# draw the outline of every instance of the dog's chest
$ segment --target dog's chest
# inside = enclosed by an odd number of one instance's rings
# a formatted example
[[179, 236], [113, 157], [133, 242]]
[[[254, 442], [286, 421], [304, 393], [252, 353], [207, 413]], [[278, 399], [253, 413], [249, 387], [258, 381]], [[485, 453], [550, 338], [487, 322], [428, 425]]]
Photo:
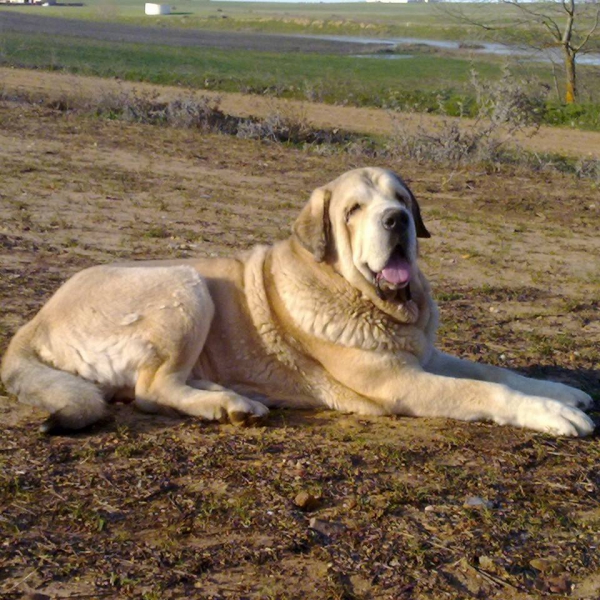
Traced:
[[286, 398], [294, 397], [297, 405], [301, 403], [307, 406], [314, 404], [310, 390], [310, 366], [303, 357], [286, 343], [275, 329], [265, 326], [259, 333], [246, 312], [241, 310], [233, 319], [230, 313], [227, 320], [219, 319], [218, 310], [214, 323], [194, 371], [196, 376], [231, 388], [248, 395], [254, 393], [273, 400], [273, 404], [284, 403]]

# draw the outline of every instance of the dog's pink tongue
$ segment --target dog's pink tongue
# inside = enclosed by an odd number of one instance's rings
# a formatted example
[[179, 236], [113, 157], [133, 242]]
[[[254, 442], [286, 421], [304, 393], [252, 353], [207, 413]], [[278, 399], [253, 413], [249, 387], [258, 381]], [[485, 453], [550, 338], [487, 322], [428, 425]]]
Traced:
[[410, 268], [410, 263], [405, 258], [397, 257], [392, 257], [381, 272], [381, 275], [386, 281], [395, 285], [399, 285], [407, 283], [410, 279], [411, 275]]

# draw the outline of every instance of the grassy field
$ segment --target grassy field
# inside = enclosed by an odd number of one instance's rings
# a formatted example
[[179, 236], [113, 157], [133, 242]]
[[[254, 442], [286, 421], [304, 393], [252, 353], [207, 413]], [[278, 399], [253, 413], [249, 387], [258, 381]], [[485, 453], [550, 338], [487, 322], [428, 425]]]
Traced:
[[[457, 51], [442, 51], [415, 45], [400, 48], [399, 52], [411, 55], [406, 59], [312, 56], [299, 53], [273, 54], [252, 51], [180, 48], [107, 42], [86, 38], [21, 34], [0, 30], [0, 64], [56, 69], [165, 84], [178, 84], [199, 88], [256, 93], [344, 104], [380, 106], [394, 109], [474, 115], [476, 92], [470, 84], [470, 72], [475, 69], [484, 81], [496, 80], [500, 76], [502, 64], [507, 64], [527, 92], [546, 100], [541, 102], [542, 122], [600, 130], [600, 80], [597, 67], [580, 66], [578, 71], [579, 107], [564, 107], [560, 104], [563, 94], [560, 66], [555, 70], [548, 64], [475, 54], [466, 47]], [[150, 34], [152, 27], [297, 34], [338, 34], [379, 38], [388, 36], [475, 41], [483, 39], [513, 42], [521, 36], [542, 40], [544, 32], [533, 26], [512, 26], [519, 14], [516, 8], [501, 3], [421, 4], [402, 5], [371, 3], [326, 4], [215, 2], [204, 0], [186, 0], [174, 6], [173, 14], [166, 17], [144, 17], [141, 4], [133, 1], [92, 0], [82, 6], [22, 7], [0, 8], [5, 11], [91, 20], [95, 22], [146, 25]], [[491, 31], [472, 25], [473, 21], [495, 24], [499, 28]], [[599, 49], [600, 36], [595, 36], [588, 47]], [[582, 29], [591, 25], [590, 19], [579, 19]]]
[[[301, 33], [305, 32], [374, 35], [403, 35], [433, 37], [441, 39], [465, 39], [465, 32], [472, 32], [477, 38], [476, 29], [466, 23], [449, 23], [444, 11], [433, 5], [421, 4], [337, 3], [333, 4], [307, 3], [216, 2], [207, 0], [183, 0], [172, 5], [172, 14], [166, 17], [155, 17], [143, 15], [143, 3], [136, 0], [92, 0], [80, 6], [64, 6], [44, 7], [43, 14], [81, 19], [128, 22], [138, 24], [183, 27], [212, 27], [221, 29], [242, 28], [258, 31]], [[496, 19], [501, 16], [508, 21], [514, 10], [503, 5], [469, 5], [469, 15]], [[17, 7], [9, 9], [31, 11], [31, 7]]]
[[[514, 428], [437, 419], [369, 418], [314, 411], [274, 411], [263, 425], [246, 429], [134, 413], [129, 406], [115, 406], [115, 422], [87, 433], [61, 437], [40, 436], [36, 429], [43, 415], [9, 399], [0, 386], [3, 433], [0, 443], [0, 595], [8, 600], [50, 597], [164, 600], [185, 598], [273, 600], [301, 599], [528, 600], [534, 597], [596, 599], [600, 593], [599, 525], [600, 438], [560, 439]], [[82, 114], [50, 103], [0, 101], [0, 278], [0, 353], [17, 327], [31, 317], [66, 278], [88, 265], [133, 259], [225, 255], [285, 237], [311, 190], [351, 168], [375, 163], [401, 172], [417, 196], [432, 239], [422, 241], [420, 260], [442, 310], [441, 347], [448, 352], [580, 386], [600, 401], [600, 331], [597, 325], [600, 247], [597, 231], [600, 190], [596, 182], [551, 170], [539, 172], [512, 165], [439, 166], [398, 157], [375, 160], [365, 154], [289, 146], [192, 129], [132, 123]], [[296, 499], [304, 491], [316, 500], [303, 508]], [[38, 72], [28, 73], [34, 87]]]
[[[417, 48], [411, 49], [412, 59], [393, 59], [294, 53], [272, 53], [242, 50], [225, 50], [111, 42], [80, 38], [0, 32], [0, 64], [56, 70], [162, 84], [180, 85], [192, 88], [242, 92], [361, 106], [375, 106], [393, 109], [473, 115], [476, 110], [474, 89], [471, 83], [471, 74], [474, 69], [483, 81], [497, 80], [503, 71], [503, 60], [497, 59], [449, 56]], [[543, 122], [600, 130], [600, 111], [596, 104], [589, 101], [575, 107], [562, 107], [556, 103], [541, 104]], [[544, 95], [553, 86], [549, 67], [537, 64], [514, 63], [509, 69], [529, 93]], [[595, 89], [600, 83], [595, 77], [595, 69], [580, 70], [581, 87], [588, 90], [584, 97], [595, 96]]]
[[[436, 419], [380, 419], [313, 411], [273, 411], [263, 425], [247, 429], [137, 414], [129, 406], [115, 405], [115, 422], [86, 433], [61, 437], [40, 436], [36, 428], [45, 415], [16, 403], [0, 385], [0, 596], [9, 600], [69, 597], [123, 600], [227, 599], [420, 600], [525, 600], [541, 597], [600, 598], [600, 437], [564, 440], [513, 428]], [[409, 60], [204, 49], [108, 42], [72, 37], [15, 34], [0, 30], [0, 64], [26, 66], [27, 90], [0, 83], [0, 354], [17, 328], [30, 318], [68, 276], [89, 265], [135, 259], [226, 255], [285, 237], [311, 190], [351, 168], [374, 164], [400, 171], [418, 197], [432, 238], [423, 242], [421, 263], [441, 308], [440, 347], [453, 354], [519, 370], [528, 376], [555, 379], [584, 389], [600, 402], [600, 330], [598, 326], [600, 240], [597, 233], [600, 192], [597, 164], [577, 157], [570, 172], [513, 162], [435, 163], [400, 152], [374, 152], [374, 146], [350, 138], [338, 144], [277, 143], [250, 138], [248, 125], [232, 134], [149, 119], [99, 106], [107, 100], [106, 80], [70, 87], [86, 110], [75, 110], [59, 85], [51, 93], [40, 69], [192, 87], [318, 100], [334, 103], [438, 110], [438, 95], [448, 112], [473, 103], [468, 74], [474, 66], [488, 82], [501, 76], [501, 61], [413, 50]], [[169, 20], [143, 19], [137, 3], [92, 1], [85, 6], [38, 9], [45, 14], [155, 25], [270, 31], [386, 34], [408, 29], [413, 36], [470, 38], [423, 5], [290, 5], [182, 2]], [[549, 69], [521, 63], [520, 75], [552, 85]], [[600, 128], [593, 107], [585, 108], [572, 125]], [[582, 81], [594, 99], [593, 71], [581, 69]], [[312, 495], [311, 507], [299, 505], [300, 493]]]
[[[136, 0], [88, 0], [81, 6], [66, 6], [44, 7], [43, 14], [66, 17], [173, 27], [211, 28], [228, 30], [235, 29], [284, 33], [320, 33], [375, 36], [402, 36], [457, 40], [497, 39], [513, 40], [518, 32], [531, 35], [544, 28], [514, 26], [515, 20], [520, 20], [521, 12], [513, 6], [502, 3], [387, 4], [358, 2], [349, 3], [225, 2], [216, 2], [208, 0], [181, 0], [172, 4], [172, 14], [166, 17], [148, 17], [143, 14], [143, 3]], [[496, 32], [489, 32], [472, 22], [491, 23], [501, 28]], [[11, 10], [32, 10], [31, 7], [11, 7]], [[585, 18], [582, 23], [586, 26], [592, 22], [592, 18]]]
[[289, 54], [160, 46], [141, 44], [120, 44], [75, 38], [55, 39], [45, 36], [26, 36], [21, 34], [3, 33], [2, 62], [33, 68], [63, 69], [73, 72], [165, 84], [179, 84], [190, 87], [268, 93], [291, 97], [303, 97], [340, 103], [384, 105], [393, 106], [394, 98], [414, 91], [417, 100], [420, 92], [431, 93], [432, 99], [437, 93], [466, 91], [471, 69], [477, 69], [484, 78], [497, 78], [501, 70], [500, 62], [476, 61], [419, 54], [410, 60], [391, 60], [306, 54]]

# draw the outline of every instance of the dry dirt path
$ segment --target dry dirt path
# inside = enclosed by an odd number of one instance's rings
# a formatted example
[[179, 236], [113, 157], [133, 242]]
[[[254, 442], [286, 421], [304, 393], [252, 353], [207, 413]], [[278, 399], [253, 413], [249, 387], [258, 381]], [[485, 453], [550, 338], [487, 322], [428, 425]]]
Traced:
[[[364, 134], [391, 134], [401, 128], [434, 128], [442, 123], [442, 118], [434, 115], [397, 113], [375, 108], [346, 107], [292, 100], [272, 98], [236, 93], [213, 92], [201, 90], [192, 92], [210, 97], [220, 97], [223, 111], [234, 116], [253, 116], [262, 117], [277, 112], [304, 119], [314, 126], [332, 129], [341, 129]], [[0, 91], [18, 90], [33, 93], [53, 94], [62, 97], [83, 97], [121, 90], [135, 90], [158, 94], [166, 99], [184, 95], [189, 92], [185, 88], [128, 82], [60, 73], [7, 68], [0, 68]], [[600, 158], [600, 133], [562, 128], [542, 127], [535, 136], [521, 139], [520, 143], [529, 150], [536, 152], [550, 152], [577, 157]], [[464, 118], [463, 123], [467, 126], [470, 121]]]

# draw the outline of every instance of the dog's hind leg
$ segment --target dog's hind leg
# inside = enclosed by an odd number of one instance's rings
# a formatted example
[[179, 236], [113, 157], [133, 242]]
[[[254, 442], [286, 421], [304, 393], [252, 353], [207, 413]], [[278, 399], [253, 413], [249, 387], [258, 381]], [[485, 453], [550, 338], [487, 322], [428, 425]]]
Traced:
[[208, 381], [195, 380], [185, 383], [185, 372], [174, 370], [173, 366], [177, 361], [169, 361], [155, 370], [150, 368], [140, 375], [136, 388], [136, 407], [149, 412], [160, 412], [165, 409], [173, 409], [177, 412], [207, 420], [225, 422], [229, 421], [235, 424], [251, 424], [265, 416], [269, 411], [265, 405], [241, 396], [233, 391]]
[[141, 410], [148, 412], [160, 412], [174, 410], [180, 413], [208, 420], [237, 423], [252, 422], [269, 413], [267, 407], [260, 403], [241, 396], [233, 391], [208, 381], [200, 380], [190, 380], [192, 371], [204, 346], [214, 314], [214, 305], [204, 286], [197, 286], [193, 293], [184, 298], [185, 294], [180, 294], [180, 304], [177, 310], [162, 311], [155, 316], [151, 329], [154, 333], [146, 339], [154, 351], [148, 360], [138, 367], [135, 388], [135, 405]]
[[61, 287], [32, 321], [19, 330], [9, 347], [2, 364], [2, 377], [8, 390], [27, 403], [36, 405], [53, 413], [44, 431], [81, 429], [107, 416], [108, 409], [104, 396], [134, 392], [136, 405], [147, 412], [158, 412], [167, 409], [210, 420], [246, 421], [262, 416], [268, 412], [265, 406], [242, 397], [232, 391], [205, 384], [196, 389], [186, 383], [205, 344], [216, 309], [205, 281], [190, 266], [133, 266], [97, 266], [79, 273]]

